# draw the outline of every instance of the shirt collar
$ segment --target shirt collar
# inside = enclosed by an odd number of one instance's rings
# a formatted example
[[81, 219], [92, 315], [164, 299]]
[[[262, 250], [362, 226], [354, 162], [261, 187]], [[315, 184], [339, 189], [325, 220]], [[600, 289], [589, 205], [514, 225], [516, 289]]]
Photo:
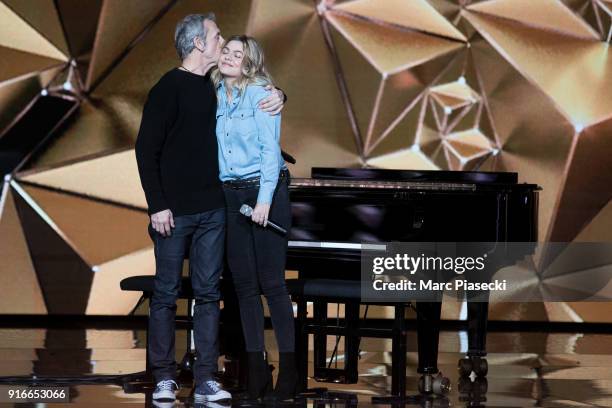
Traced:
[[[221, 80], [218, 85], [217, 88], [222, 91], [225, 92], [226, 92], [225, 80]], [[234, 85], [232, 88], [233, 88], [233, 94], [236, 95], [238, 91], [238, 87]]]

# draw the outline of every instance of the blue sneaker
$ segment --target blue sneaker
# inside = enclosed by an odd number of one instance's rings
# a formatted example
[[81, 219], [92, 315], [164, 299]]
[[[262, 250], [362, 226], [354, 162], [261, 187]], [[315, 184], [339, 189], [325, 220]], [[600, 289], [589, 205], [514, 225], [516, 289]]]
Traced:
[[176, 398], [176, 392], [179, 388], [177, 383], [173, 380], [163, 380], [158, 382], [152, 396], [154, 400], [161, 401], [159, 400], [166, 401], [174, 401]]
[[227, 391], [223, 390], [217, 382], [213, 380], [208, 380], [197, 386], [194, 395], [194, 399], [196, 403], [215, 402], [215, 401], [230, 400], [232, 395]]

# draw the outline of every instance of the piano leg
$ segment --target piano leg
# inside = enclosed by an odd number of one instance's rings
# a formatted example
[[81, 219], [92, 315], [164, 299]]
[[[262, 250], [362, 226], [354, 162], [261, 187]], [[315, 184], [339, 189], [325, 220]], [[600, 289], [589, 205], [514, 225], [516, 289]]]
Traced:
[[437, 365], [440, 324], [441, 310], [441, 302], [417, 302], [416, 306], [417, 316], [418, 365], [417, 372], [422, 375], [419, 380], [418, 385], [419, 391], [424, 394], [431, 394], [446, 395], [450, 390], [450, 381], [439, 372]]
[[488, 302], [468, 302], [467, 306], [468, 312], [468, 341], [469, 347], [468, 352], [468, 356], [486, 356], [486, 341], [488, 312]]
[[359, 351], [360, 339], [358, 334], [360, 321], [359, 312], [360, 304], [357, 302], [351, 302], [345, 304], [345, 348], [345, 383], [358, 383], [358, 369]]
[[373, 404], [386, 404], [394, 406], [402, 406], [408, 403], [421, 403], [420, 398], [406, 395], [407, 337], [407, 332], [405, 316], [405, 312], [406, 304], [396, 304], [394, 307], [394, 320], [392, 329], [391, 382], [391, 395], [385, 396], [374, 396], [371, 400]]
[[391, 394], [394, 396], [404, 396], [406, 392], [406, 374], [407, 356], [406, 358], [407, 348], [405, 310], [405, 304], [399, 304], [395, 306], [392, 345], [392, 365]]
[[417, 302], [416, 306], [417, 318], [418, 363], [417, 373], [421, 374], [434, 374], [438, 373], [437, 363], [441, 308], [441, 302]]
[[[486, 376], [488, 372], [488, 364], [484, 356], [486, 356], [486, 341], [488, 313], [488, 302], [476, 302], [467, 300], [468, 320], [468, 350], [466, 358], [459, 360], [458, 367], [460, 375], [464, 377], [469, 375], [473, 372], [480, 377]], [[481, 297], [482, 293], [476, 294]]]
[[[437, 372], [437, 342], [441, 304], [437, 303], [422, 303], [420, 309], [418, 324], [419, 362], [419, 373], [424, 374], [420, 382], [427, 382], [430, 392], [421, 391], [421, 395], [412, 396], [406, 395], [406, 383], [407, 347], [405, 311], [406, 304], [395, 304], [395, 310], [392, 340], [392, 363], [391, 396], [376, 396], [371, 398], [372, 404], [384, 404], [394, 406], [402, 406], [406, 404], [425, 406], [439, 406], [443, 407], [450, 406], [448, 400], [430, 394], [445, 394], [449, 388], [448, 379], [439, 375], [434, 377]], [[425, 335], [431, 335], [435, 336], [435, 341], [426, 342], [427, 337], [421, 335], [422, 324], [429, 330]], [[420, 358], [423, 351], [424, 358]]]

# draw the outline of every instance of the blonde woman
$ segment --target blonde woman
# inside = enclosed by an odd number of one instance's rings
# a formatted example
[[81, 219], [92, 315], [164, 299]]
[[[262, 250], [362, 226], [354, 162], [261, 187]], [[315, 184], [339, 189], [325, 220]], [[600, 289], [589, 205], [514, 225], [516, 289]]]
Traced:
[[[247, 386], [249, 399], [263, 399], [286, 400], [294, 397], [297, 380], [294, 350], [294, 331], [293, 310], [284, 280], [287, 237], [267, 227], [268, 218], [288, 230], [290, 226], [291, 216], [288, 191], [289, 175], [280, 151], [280, 115], [271, 116], [258, 109], [258, 103], [269, 94], [264, 88], [273, 82], [265, 67], [262, 49], [253, 38], [246, 36], [232, 36], [223, 45], [217, 69], [211, 74], [217, 90], [218, 101], [216, 130], [218, 145], [220, 177], [223, 184], [227, 210], [227, 253], [229, 265], [239, 301], [241, 319], [249, 362]], [[272, 378], [265, 356], [264, 331], [264, 314], [260, 294], [265, 296], [268, 305], [280, 355], [278, 380], [272, 393]], [[241, 214], [240, 208], [244, 203], [254, 208], [250, 219]]]

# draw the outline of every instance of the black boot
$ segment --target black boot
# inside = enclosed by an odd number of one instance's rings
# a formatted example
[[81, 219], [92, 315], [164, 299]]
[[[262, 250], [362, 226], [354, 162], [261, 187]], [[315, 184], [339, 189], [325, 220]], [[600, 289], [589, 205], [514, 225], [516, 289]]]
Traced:
[[266, 400], [270, 400], [278, 402], [294, 399], [295, 398], [298, 379], [298, 375], [296, 366], [295, 353], [291, 352], [279, 352], [279, 371], [275, 388], [273, 392], [266, 397]]
[[272, 375], [264, 352], [248, 352], [248, 362], [247, 393], [248, 400], [261, 400], [267, 392], [268, 394], [272, 388]]

